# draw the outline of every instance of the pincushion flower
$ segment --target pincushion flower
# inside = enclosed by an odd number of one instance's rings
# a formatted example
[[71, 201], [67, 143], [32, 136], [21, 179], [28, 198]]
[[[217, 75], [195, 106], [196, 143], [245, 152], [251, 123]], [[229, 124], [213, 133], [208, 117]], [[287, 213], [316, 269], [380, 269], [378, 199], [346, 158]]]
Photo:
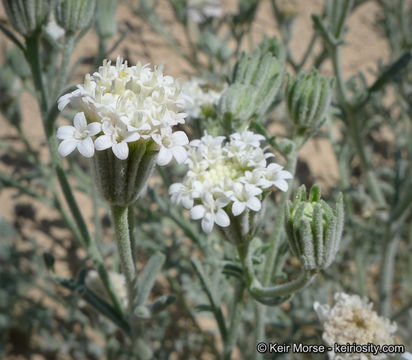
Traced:
[[156, 162], [160, 165], [167, 165], [174, 157], [178, 163], [184, 162], [187, 156], [185, 148], [189, 141], [185, 133], [181, 131], [173, 131], [173, 127], [184, 122], [186, 114], [180, 112], [183, 102], [179, 83], [169, 76], [164, 75], [161, 67], [155, 67], [152, 71], [149, 66], [138, 63], [134, 66], [130, 66], [119, 56], [114, 66], [107, 59], [93, 75], [87, 74], [83, 84], [79, 84], [76, 90], [61, 97], [57, 102], [60, 112], [68, 105], [78, 111], [74, 118], [74, 126], [63, 126], [58, 129], [58, 137], [63, 140], [59, 148], [60, 156], [68, 156], [76, 147], [81, 154], [92, 159], [92, 167], [97, 184], [104, 198], [112, 205], [127, 205], [134, 201], [146, 184]]
[[[74, 91], [61, 97], [58, 101], [58, 107], [61, 112], [69, 103], [74, 109], [84, 113], [88, 123], [96, 122], [101, 124], [101, 133], [93, 134], [95, 147], [99, 151], [111, 148], [115, 156], [122, 160], [127, 159], [129, 152], [128, 143], [143, 140], [152, 140], [161, 145], [164, 137], [180, 138], [179, 146], [187, 145], [188, 141], [186, 135], [182, 132], [177, 132], [171, 136], [172, 127], [180, 123], [184, 123], [185, 114], [178, 112], [183, 103], [180, 89], [180, 85], [169, 76], [164, 76], [161, 67], [155, 67], [153, 72], [147, 65], [138, 64], [130, 67], [118, 56], [115, 66], [109, 61], [105, 60], [99, 70], [92, 75], [87, 74], [83, 83]], [[166, 162], [163, 158], [162, 164], [167, 165], [174, 157], [181, 162], [185, 160], [180, 147], [179, 152], [172, 152], [172, 156]]]
[[233, 227], [237, 221], [241, 218], [243, 230], [250, 236], [256, 224], [255, 214], [262, 210], [264, 200], [270, 191], [270, 187], [280, 184], [279, 188], [284, 191], [288, 188], [285, 180], [292, 178], [291, 174], [279, 165], [271, 166], [267, 161], [274, 155], [263, 150], [260, 145], [264, 137], [246, 130], [241, 133], [232, 134], [228, 140], [222, 136], [215, 137], [205, 134], [201, 139], [192, 141], [189, 145], [188, 157], [185, 163], [189, 169], [182, 183], [173, 184], [168, 191], [173, 202], [181, 204], [190, 211], [192, 219], [202, 220], [201, 224], [204, 232], [209, 233], [213, 230], [215, 224], [221, 229]]
[[[344, 293], [336, 293], [334, 297], [335, 303], [332, 307], [315, 302], [314, 307], [323, 326], [323, 339], [332, 349], [335, 343], [340, 344], [366, 344], [371, 343], [375, 345], [394, 344], [394, 334], [397, 328], [396, 324], [391, 322], [387, 319], [379, 316], [372, 308], [373, 304], [362, 298], [357, 295], [351, 295]], [[358, 354], [356, 353], [336, 354], [332, 351], [328, 353], [330, 360], [356, 360], [361, 359], [366, 360], [371, 359], [378, 360], [387, 358], [386, 354], [380, 354], [376, 355], [366, 353]]]

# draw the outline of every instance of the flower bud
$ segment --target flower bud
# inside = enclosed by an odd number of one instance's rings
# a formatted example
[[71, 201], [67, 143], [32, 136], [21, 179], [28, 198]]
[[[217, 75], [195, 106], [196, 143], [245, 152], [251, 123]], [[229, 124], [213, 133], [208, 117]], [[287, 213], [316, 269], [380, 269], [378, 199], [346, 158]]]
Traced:
[[96, 152], [91, 161], [95, 181], [102, 196], [110, 205], [126, 206], [134, 202], [141, 193], [145, 186], [154, 168], [159, 150], [157, 145], [150, 140], [145, 142], [141, 141], [129, 145], [129, 157], [124, 160], [118, 159], [110, 149]]
[[3, 5], [10, 21], [13, 26], [19, 33], [25, 37], [29, 36], [41, 27], [45, 22], [50, 11], [54, 5], [54, 0], [3, 0]]
[[96, 27], [98, 35], [103, 38], [109, 38], [113, 36], [117, 30], [116, 15], [117, 4], [117, 0], [97, 0], [96, 23]]
[[265, 115], [270, 109], [274, 102], [284, 76], [284, 63], [275, 57], [273, 53], [279, 51], [279, 47], [276, 47], [276, 42], [266, 39], [257, 50], [250, 54], [243, 53], [237, 63], [234, 70], [232, 83], [230, 87], [222, 94], [218, 108], [219, 112], [223, 119], [225, 129], [228, 129], [228, 124], [224, 122], [230, 121], [231, 131], [240, 131], [247, 127], [253, 117], [259, 118]]
[[317, 131], [322, 124], [331, 101], [334, 80], [329, 79], [314, 70], [307, 74], [301, 74], [296, 78], [289, 81], [287, 92], [287, 105], [290, 119], [295, 125], [300, 133], [302, 134], [308, 131], [312, 133]]
[[87, 27], [91, 22], [95, 12], [96, 0], [59, 0], [58, 4], [56, 8], [56, 20], [59, 25], [69, 33], [74, 33]]
[[301, 259], [303, 268], [307, 271], [319, 271], [325, 269], [333, 262], [340, 245], [343, 227], [344, 215], [342, 195], [339, 195], [335, 210], [332, 210], [330, 206], [320, 198], [320, 186], [314, 185], [311, 189], [308, 202], [306, 199], [306, 190], [304, 186], [300, 188], [293, 202], [288, 202], [286, 210], [286, 228], [290, 247], [293, 254]]

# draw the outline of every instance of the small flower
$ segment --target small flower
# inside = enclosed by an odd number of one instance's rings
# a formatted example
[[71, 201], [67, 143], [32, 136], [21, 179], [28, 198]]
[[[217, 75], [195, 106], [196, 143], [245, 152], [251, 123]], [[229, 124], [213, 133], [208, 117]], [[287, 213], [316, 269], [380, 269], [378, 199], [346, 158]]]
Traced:
[[[366, 298], [362, 299], [357, 295], [351, 295], [344, 293], [336, 293], [334, 297], [335, 303], [333, 307], [315, 302], [314, 307], [323, 326], [323, 339], [327, 344], [333, 348], [335, 343], [340, 344], [354, 343], [361, 344], [366, 344], [371, 343], [375, 345], [394, 344], [394, 334], [397, 327], [395, 323], [391, 323], [388, 319], [379, 316], [376, 312], [372, 310], [372, 303], [369, 303]], [[328, 354], [330, 360], [338, 360], [336, 359], [348, 360], [369, 359], [378, 360], [387, 358], [385, 354], [379, 354], [375, 356], [372, 354], [360, 354], [356, 353], [336, 354], [331, 350]]]
[[133, 142], [139, 139], [139, 134], [136, 132], [131, 132], [127, 131], [127, 126], [121, 121], [116, 122], [118, 123], [113, 123], [109, 121], [103, 121], [102, 128], [104, 135], [99, 136], [96, 140], [95, 143], [96, 150], [100, 151], [105, 149], [112, 148], [113, 153], [118, 159], [123, 160], [127, 159], [129, 153], [128, 142]]
[[[271, 186], [277, 186], [284, 191], [288, 190], [286, 180], [292, 177], [290, 173], [284, 170], [280, 165], [266, 163], [273, 154], [269, 155], [260, 147], [260, 143], [264, 138], [247, 130], [243, 132], [232, 134], [228, 140], [224, 136], [215, 137], [205, 134], [201, 139], [192, 141], [189, 145], [187, 164], [189, 169], [182, 183], [174, 184], [170, 187], [169, 192], [173, 202], [182, 204], [185, 208], [190, 209], [192, 219], [202, 219], [202, 230], [210, 234], [215, 224], [222, 228], [227, 228], [233, 221], [249, 222], [241, 227], [245, 232], [245, 238], [250, 239], [258, 224], [253, 222], [256, 213], [260, 212], [263, 208], [262, 204]], [[243, 219], [243, 212], [248, 219]], [[249, 213], [246, 209], [251, 211], [249, 220]]]
[[233, 202], [232, 207], [232, 212], [234, 216], [238, 216], [247, 208], [255, 212], [261, 210], [261, 202], [256, 196], [261, 194], [262, 190], [253, 185], [249, 184], [244, 185], [236, 182], [233, 186], [234, 193], [232, 197]]
[[201, 225], [204, 232], [209, 234], [213, 229], [214, 223], [222, 227], [226, 227], [230, 225], [230, 220], [228, 215], [222, 208], [228, 204], [229, 199], [225, 198], [220, 198], [216, 200], [213, 197], [210, 193], [205, 193], [202, 198], [203, 204], [194, 206], [190, 212], [191, 217], [195, 220], [202, 219]]
[[216, 87], [216, 83], [210, 84], [205, 79], [194, 77], [182, 84], [182, 90], [183, 106], [184, 112], [188, 114], [192, 118], [200, 118], [203, 112], [217, 105], [221, 95], [227, 89], [227, 84], [218, 84]]
[[81, 154], [87, 158], [94, 156], [94, 145], [91, 137], [97, 135], [101, 130], [101, 124], [94, 122], [87, 124], [87, 121], [83, 112], [75, 114], [74, 121], [74, 126], [62, 126], [58, 129], [57, 138], [63, 140], [58, 147], [58, 152], [63, 158], [73, 152], [76, 148]]
[[189, 142], [187, 135], [183, 131], [179, 131], [172, 133], [171, 128], [161, 128], [161, 134], [154, 137], [154, 141], [160, 145], [160, 149], [159, 154], [157, 160], [157, 164], [162, 166], [169, 164], [173, 157], [175, 158], [178, 163], [183, 163], [187, 157], [187, 153], [184, 146], [188, 144]]

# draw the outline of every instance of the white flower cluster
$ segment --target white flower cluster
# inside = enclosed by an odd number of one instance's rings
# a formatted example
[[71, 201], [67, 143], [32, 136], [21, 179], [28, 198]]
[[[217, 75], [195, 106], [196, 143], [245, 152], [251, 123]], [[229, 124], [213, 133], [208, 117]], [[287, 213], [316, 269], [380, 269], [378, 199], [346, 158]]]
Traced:
[[202, 108], [206, 107], [212, 107], [218, 103], [221, 95], [227, 88], [227, 84], [223, 85], [220, 89], [216, 89], [208, 87], [207, 81], [200, 78], [194, 77], [187, 81], [182, 84], [182, 92], [184, 103], [183, 108], [184, 112], [188, 114], [192, 118], [199, 118], [201, 114]]
[[[351, 295], [344, 293], [336, 293], [334, 297], [335, 303], [332, 309], [328, 304], [322, 305], [317, 302], [314, 303], [314, 308], [317, 313], [319, 318], [323, 325], [323, 339], [328, 345], [333, 347], [335, 343], [344, 345], [354, 343], [364, 345], [371, 343], [377, 345], [390, 344], [394, 344], [394, 334], [397, 328], [395, 323], [391, 323], [388, 319], [379, 316], [372, 308], [373, 304], [362, 298], [357, 295]], [[356, 354], [358, 353], [335, 354], [332, 350], [329, 354], [329, 360], [366, 360], [371, 359], [378, 360], [387, 358], [385, 354], [379, 354], [375, 356], [372, 354]]]
[[202, 229], [207, 233], [211, 232], [215, 223], [222, 228], [230, 225], [230, 218], [228, 214], [238, 216], [248, 209], [256, 212], [261, 209], [264, 195], [273, 185], [285, 192], [288, 188], [288, 183], [284, 180], [292, 178], [291, 174], [275, 163], [268, 164], [267, 159], [275, 155], [269, 153], [265, 153], [260, 144], [264, 137], [246, 130], [244, 132], [232, 134], [226, 143], [224, 136], [214, 137], [206, 134], [199, 140], [195, 140], [190, 143], [188, 160], [186, 160], [189, 170], [183, 182], [173, 184], [169, 190], [173, 203], [181, 203], [186, 209], [190, 209], [191, 219], [202, 219]]
[[187, 13], [190, 18], [196, 23], [201, 23], [205, 22], [208, 18], [219, 17], [222, 13], [222, 5], [220, 0], [189, 0], [187, 7]]
[[61, 97], [58, 102], [60, 112], [69, 104], [79, 111], [74, 118], [74, 126], [63, 126], [58, 129], [57, 136], [62, 141], [59, 147], [60, 156], [68, 156], [76, 147], [84, 157], [92, 157], [95, 151], [111, 148], [115, 156], [119, 159], [124, 160], [128, 157], [129, 151], [128, 143], [152, 140], [158, 145], [159, 153], [157, 161], [159, 165], [167, 165], [173, 157], [180, 163], [186, 159], [187, 155], [184, 145], [188, 145], [188, 138], [183, 131], [172, 132], [172, 127], [178, 124], [184, 123], [185, 113], [179, 113], [182, 103], [180, 86], [171, 76], [164, 76], [161, 67], [155, 67], [153, 72], [147, 65], [138, 64], [130, 67], [118, 56], [115, 66], [106, 60], [93, 75], [87, 74], [84, 83], [79, 85], [75, 91]]

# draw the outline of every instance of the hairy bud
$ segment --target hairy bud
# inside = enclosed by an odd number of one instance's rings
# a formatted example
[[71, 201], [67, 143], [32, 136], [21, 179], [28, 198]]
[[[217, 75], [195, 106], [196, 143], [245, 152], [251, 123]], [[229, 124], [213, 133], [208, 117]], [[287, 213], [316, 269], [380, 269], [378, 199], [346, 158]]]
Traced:
[[39, 29], [46, 22], [48, 14], [54, 6], [54, 0], [3, 0], [3, 5], [9, 19], [15, 30], [25, 37], [29, 36]]
[[333, 262], [340, 245], [344, 220], [344, 215], [342, 195], [340, 194], [337, 201], [335, 211], [320, 198], [320, 187], [316, 185], [312, 187], [309, 196], [309, 200], [306, 200], [306, 190], [304, 186], [300, 188], [293, 202], [289, 202], [286, 209], [286, 227], [290, 247], [293, 254], [301, 259], [303, 268], [307, 271], [319, 271], [328, 267]]
[[308, 132], [312, 133], [316, 132], [323, 123], [327, 111], [331, 101], [334, 80], [329, 79], [314, 70], [309, 73], [300, 75], [289, 82], [287, 90], [287, 105], [290, 118], [300, 133]]
[[90, 25], [95, 12], [96, 0], [59, 0], [56, 9], [56, 22], [64, 29], [69, 33], [74, 33], [85, 28]]

